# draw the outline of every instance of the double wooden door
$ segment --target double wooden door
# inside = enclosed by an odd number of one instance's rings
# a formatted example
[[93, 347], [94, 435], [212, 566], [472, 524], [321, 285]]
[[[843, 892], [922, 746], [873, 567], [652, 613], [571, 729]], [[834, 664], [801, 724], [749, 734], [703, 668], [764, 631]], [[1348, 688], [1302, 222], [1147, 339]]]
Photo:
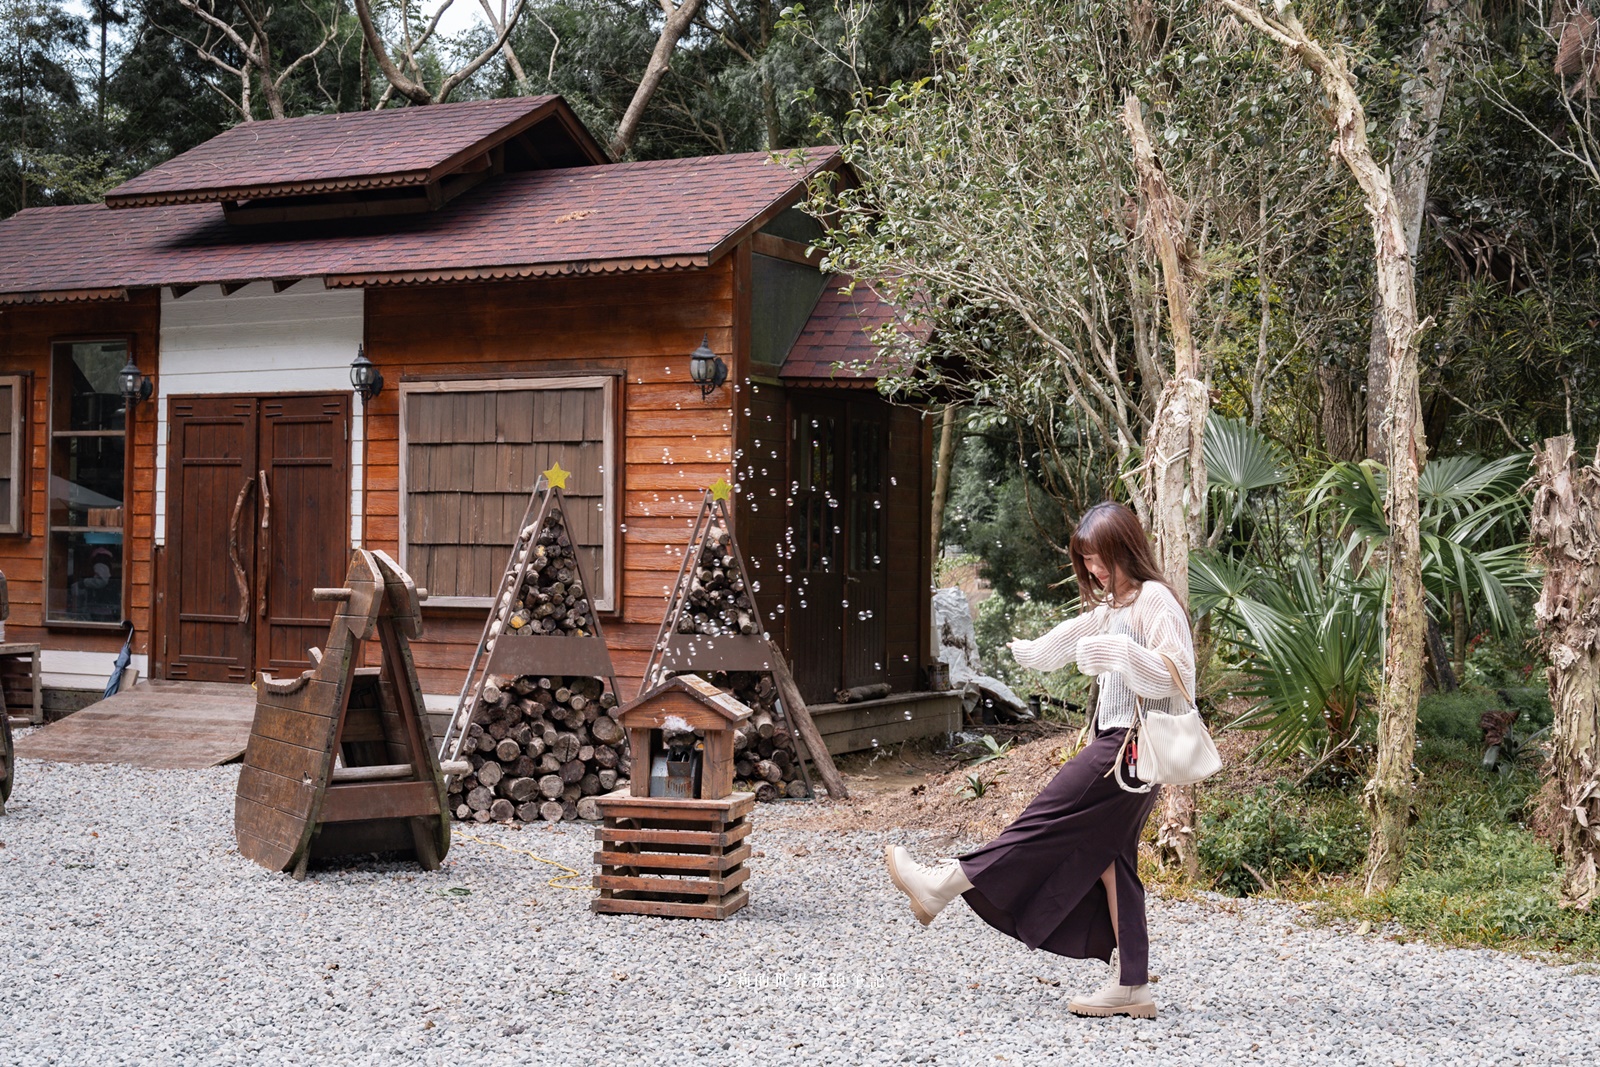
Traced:
[[313, 588], [342, 585], [350, 558], [349, 394], [272, 394], [261, 396], [186, 396], [169, 399], [166, 675], [174, 679], [249, 682], [257, 669], [283, 675], [309, 667], [308, 647], [323, 645], [334, 606], [313, 601]]
[[790, 424], [790, 568], [794, 581], [788, 584], [789, 645], [797, 684], [808, 701], [832, 701], [835, 690], [882, 681], [887, 674], [885, 617], [887, 612], [886, 522], [887, 408], [880, 400], [850, 401], [800, 394], [792, 402]]

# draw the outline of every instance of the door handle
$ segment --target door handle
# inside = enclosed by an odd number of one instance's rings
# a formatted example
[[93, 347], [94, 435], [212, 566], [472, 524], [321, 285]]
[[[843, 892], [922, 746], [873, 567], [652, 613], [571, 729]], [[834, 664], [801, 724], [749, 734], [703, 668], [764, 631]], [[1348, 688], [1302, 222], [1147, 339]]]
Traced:
[[[270, 572], [270, 562], [269, 535], [264, 532], [259, 550], [267, 558], [268, 566], [261, 567], [258, 576], [258, 614], [261, 619], [266, 619], [268, 614], [267, 589]], [[271, 500], [270, 487], [266, 471], [262, 468], [258, 473], [262, 502], [262, 512], [260, 527], [262, 531], [269, 531], [271, 516]]]
[[240, 595], [239, 623], [247, 623], [249, 619], [249, 603], [251, 598], [246, 572], [239, 554], [240, 521], [242, 516], [242, 510], [248, 495], [255, 484], [255, 478], [247, 477], [237, 496], [230, 521], [228, 546], [229, 556]]

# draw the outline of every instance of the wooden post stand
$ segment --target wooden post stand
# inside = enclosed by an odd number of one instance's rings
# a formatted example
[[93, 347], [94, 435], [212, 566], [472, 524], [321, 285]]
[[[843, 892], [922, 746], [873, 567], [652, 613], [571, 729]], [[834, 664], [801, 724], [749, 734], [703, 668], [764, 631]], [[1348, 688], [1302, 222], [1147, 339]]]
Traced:
[[[749, 815], [754, 805], [754, 793], [733, 791], [733, 731], [751, 716], [750, 709], [697, 676], [675, 677], [647, 691], [623, 709], [619, 720], [628, 731], [636, 765], [630, 788], [598, 798], [604, 824], [595, 834], [601, 845], [593, 860], [601, 867], [593, 882], [601, 895], [590, 904], [594, 912], [723, 919], [748, 903]], [[672, 749], [691, 753], [698, 764], [698, 786], [688, 795], [660, 795], [681, 787], [663, 787], [663, 778], [651, 769], [665, 764]], [[681, 780], [693, 783], [692, 773]]]
[[[256, 713], [237, 787], [235, 826], [239, 853], [267, 868], [304, 877], [309, 859], [377, 851], [410, 851], [425, 870], [437, 870], [450, 845], [443, 776], [430, 746], [422, 697], [407, 640], [421, 634], [420, 601], [426, 596], [385, 553], [356, 550], [343, 588], [315, 590], [315, 598], [341, 604], [331, 624], [326, 649], [312, 654], [318, 665], [295, 679], [279, 681], [260, 673]], [[364, 641], [379, 640], [383, 664], [376, 668], [359, 668]]]

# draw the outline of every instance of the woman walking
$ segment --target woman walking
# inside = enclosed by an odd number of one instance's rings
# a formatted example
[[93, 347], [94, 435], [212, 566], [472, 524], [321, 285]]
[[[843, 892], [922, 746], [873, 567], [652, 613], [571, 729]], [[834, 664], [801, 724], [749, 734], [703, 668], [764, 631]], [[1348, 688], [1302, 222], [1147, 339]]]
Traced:
[[888, 848], [887, 861], [893, 883], [908, 895], [913, 912], [925, 926], [958, 894], [990, 925], [1029, 946], [1069, 957], [1109, 960], [1113, 946], [1119, 948], [1119, 974], [1094, 993], [1072, 998], [1068, 1009], [1079, 1015], [1154, 1018], [1157, 1012], [1147, 981], [1148, 942], [1143, 887], [1137, 872], [1137, 844], [1159, 791], [1129, 792], [1119, 785], [1115, 765], [1121, 755], [1121, 778], [1135, 786], [1136, 753], [1123, 751], [1123, 741], [1142, 701], [1148, 711], [1166, 711], [1171, 697], [1186, 699], [1194, 690], [1194, 656], [1188, 612], [1161, 578], [1139, 519], [1125, 506], [1107, 501], [1088, 510], [1071, 536], [1070, 555], [1083, 601], [1097, 606], [1034, 640], [1008, 643], [1018, 664], [1045, 672], [1073, 663], [1100, 682], [1094, 737], [996, 839], [974, 851], [930, 867], [914, 862], [901, 845]]

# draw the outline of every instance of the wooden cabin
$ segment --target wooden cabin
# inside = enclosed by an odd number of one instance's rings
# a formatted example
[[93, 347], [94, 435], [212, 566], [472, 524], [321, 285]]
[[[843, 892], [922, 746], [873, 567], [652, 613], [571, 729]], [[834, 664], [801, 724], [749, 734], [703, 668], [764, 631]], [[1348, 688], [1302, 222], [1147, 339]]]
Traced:
[[[302, 669], [332, 610], [312, 600], [312, 588], [339, 584], [354, 546], [390, 552], [430, 595], [414, 653], [430, 709], [453, 705], [534, 478], [555, 461], [575, 473], [567, 492], [626, 699], [633, 695], [704, 486], [723, 476], [737, 484], [735, 514], [765, 612], [808, 700], [827, 701], [840, 688], [886, 681], [898, 695], [921, 691], [930, 654], [930, 423], [918, 409], [888, 404], [876, 393], [871, 331], [894, 315], [865, 285], [846, 296], [806, 250], [817, 226], [798, 209], [808, 177], [843, 165], [833, 148], [806, 149], [786, 166], [763, 153], [613, 164], [560, 98], [540, 96], [243, 124], [117, 188], [99, 205], [30, 209], [0, 223], [0, 568], [11, 581], [9, 640], [40, 643], [46, 686], [100, 689], [128, 618], [141, 677], [231, 683]], [[727, 371], [720, 386], [691, 381], [691, 356], [704, 342]], [[382, 377], [370, 398], [351, 386], [359, 352]]]

